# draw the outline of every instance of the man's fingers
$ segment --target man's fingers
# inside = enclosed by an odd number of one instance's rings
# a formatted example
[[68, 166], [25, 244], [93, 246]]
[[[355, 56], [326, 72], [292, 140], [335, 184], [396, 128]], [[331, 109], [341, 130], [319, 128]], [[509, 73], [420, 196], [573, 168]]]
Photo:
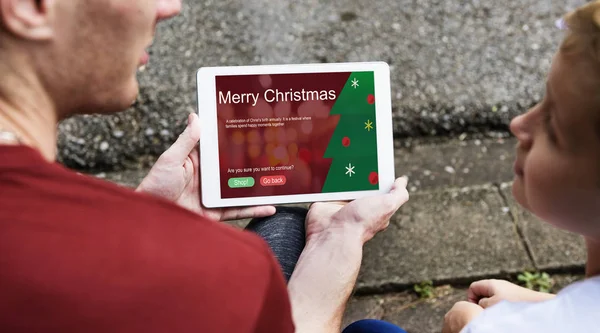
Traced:
[[312, 206], [329, 205], [334, 205], [343, 207], [344, 206], [350, 203], [349, 201], [324, 201], [322, 202], [313, 202], [309, 204], [309, 209], [311, 209], [314, 207]]
[[191, 157], [192, 162], [195, 166], [199, 167], [200, 163], [199, 154], [199, 146], [197, 143], [196, 145], [193, 149], [189, 155], [190, 159]]
[[407, 176], [403, 176], [397, 179], [396, 179], [392, 188], [392, 191], [394, 191], [398, 189], [406, 189], [408, 182], [408, 178]]
[[184, 131], [178, 138], [174, 144], [164, 153], [164, 156], [169, 158], [170, 161], [178, 163], [183, 163], [188, 156], [196, 146], [200, 139], [200, 125], [198, 117], [196, 114], [193, 113], [188, 116], [188, 124]]
[[354, 220], [366, 219], [367, 217], [371, 217], [371, 219], [377, 216], [380, 216], [379, 220], [389, 219], [403, 204], [407, 202], [409, 196], [406, 187], [408, 181], [407, 177], [402, 177], [397, 179], [396, 179], [389, 193], [380, 194], [373, 197], [364, 197], [351, 202], [349, 205], [350, 208], [344, 213], [348, 212], [352, 214], [345, 216], [345, 219]]
[[398, 209], [405, 203], [409, 200], [409, 194], [406, 189], [408, 178], [404, 176], [397, 179], [396, 180], [390, 192], [391, 193], [386, 194], [387, 198], [384, 199], [389, 203], [387, 208], [394, 211], [394, 212]]
[[258, 206], [256, 207], [234, 208], [224, 210], [223, 214], [221, 218], [222, 221], [234, 220], [248, 218], [255, 218], [271, 216], [276, 213], [276, 208], [273, 206]]

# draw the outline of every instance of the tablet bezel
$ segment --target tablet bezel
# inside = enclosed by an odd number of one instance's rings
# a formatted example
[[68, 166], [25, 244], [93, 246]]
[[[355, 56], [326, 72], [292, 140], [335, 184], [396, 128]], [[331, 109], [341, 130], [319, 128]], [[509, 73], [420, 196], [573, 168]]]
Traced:
[[[390, 73], [388, 64], [384, 62], [361, 62], [359, 63], [342, 63], [287, 65], [240, 66], [226, 67], [202, 67], [197, 72], [197, 93], [198, 113], [201, 125], [200, 154], [200, 167], [202, 198], [203, 205], [208, 208], [283, 204], [328, 201], [351, 200], [389, 191], [395, 179]], [[378, 160], [379, 190], [346, 192], [303, 194], [234, 198], [221, 199], [221, 186], [219, 158], [216, 94], [216, 76], [245, 75], [310, 73], [354, 72], [370, 71], [374, 72], [374, 76], [376, 103], [376, 121]]]

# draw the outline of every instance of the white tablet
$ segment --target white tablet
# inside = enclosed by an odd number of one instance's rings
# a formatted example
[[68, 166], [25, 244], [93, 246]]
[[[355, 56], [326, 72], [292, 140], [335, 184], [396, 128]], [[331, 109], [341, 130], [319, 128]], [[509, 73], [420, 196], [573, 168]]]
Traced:
[[200, 143], [202, 200], [206, 207], [221, 207], [280, 204], [340, 200], [349, 200], [389, 191], [395, 179], [390, 79], [389, 67], [385, 62], [353, 63], [220, 67], [204, 67], [197, 72], [198, 96], [198, 109], [202, 130]]

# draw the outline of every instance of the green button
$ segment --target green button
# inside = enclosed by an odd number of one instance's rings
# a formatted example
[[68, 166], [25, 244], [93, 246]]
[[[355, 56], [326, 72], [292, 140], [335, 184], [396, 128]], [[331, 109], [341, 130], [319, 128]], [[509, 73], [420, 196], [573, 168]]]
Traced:
[[252, 187], [256, 184], [254, 178], [250, 177], [245, 177], [243, 178], [230, 178], [228, 181], [228, 186], [231, 188], [243, 188]]

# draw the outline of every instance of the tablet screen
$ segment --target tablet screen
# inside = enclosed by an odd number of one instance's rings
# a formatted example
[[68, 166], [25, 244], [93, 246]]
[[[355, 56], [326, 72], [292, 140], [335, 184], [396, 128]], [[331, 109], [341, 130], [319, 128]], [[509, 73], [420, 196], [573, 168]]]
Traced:
[[276, 74], [266, 75], [229, 75], [216, 77], [216, 103], [217, 107], [220, 183], [222, 199], [265, 196], [379, 190], [378, 170], [375, 85], [373, 72], [334, 72], [329, 73]]

